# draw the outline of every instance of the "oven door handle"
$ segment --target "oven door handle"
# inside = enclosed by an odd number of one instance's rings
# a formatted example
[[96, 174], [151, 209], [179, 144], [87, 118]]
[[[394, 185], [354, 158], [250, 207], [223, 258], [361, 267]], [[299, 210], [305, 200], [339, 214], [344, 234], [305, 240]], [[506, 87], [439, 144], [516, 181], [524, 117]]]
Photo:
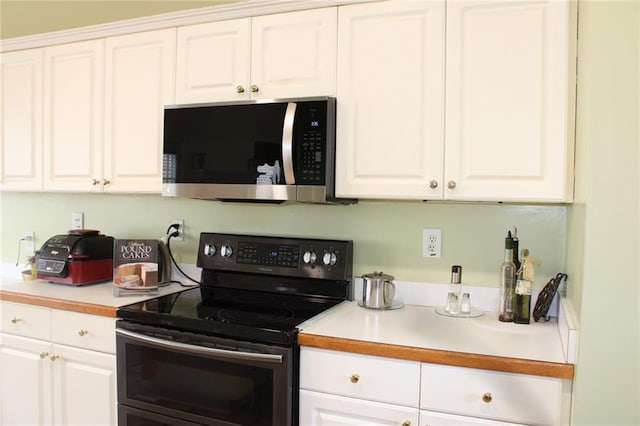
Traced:
[[116, 329], [116, 334], [128, 337], [154, 346], [191, 354], [199, 354], [211, 357], [221, 357], [229, 359], [249, 361], [255, 361], [278, 364], [282, 364], [282, 355], [254, 353], [219, 349], [192, 345], [169, 341], [137, 333], [122, 329]]

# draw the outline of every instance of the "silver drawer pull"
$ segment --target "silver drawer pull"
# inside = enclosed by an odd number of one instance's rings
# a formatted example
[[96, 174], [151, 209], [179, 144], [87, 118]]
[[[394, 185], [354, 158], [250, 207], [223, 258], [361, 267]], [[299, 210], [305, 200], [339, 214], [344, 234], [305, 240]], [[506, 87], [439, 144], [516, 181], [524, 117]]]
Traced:
[[49, 354], [48, 352], [44, 352], [44, 351], [39, 353], [40, 358], [42, 359], [46, 358]]
[[12, 317], [10, 321], [11, 321], [12, 324], [16, 324], [22, 321], [22, 318], [16, 317]]
[[87, 335], [89, 333], [88, 330], [84, 329], [81, 329], [78, 331], [78, 335], [82, 337], [83, 336]]

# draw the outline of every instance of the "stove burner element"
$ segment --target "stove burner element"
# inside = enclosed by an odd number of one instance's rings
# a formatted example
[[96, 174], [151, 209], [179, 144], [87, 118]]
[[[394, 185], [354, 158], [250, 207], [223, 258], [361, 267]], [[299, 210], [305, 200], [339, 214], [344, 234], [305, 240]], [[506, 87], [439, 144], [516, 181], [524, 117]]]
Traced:
[[228, 323], [247, 325], [252, 325], [271, 324], [285, 322], [295, 317], [295, 312], [283, 308], [275, 307], [267, 307], [252, 305], [237, 305], [222, 309], [217, 312], [217, 316], [218, 320]]

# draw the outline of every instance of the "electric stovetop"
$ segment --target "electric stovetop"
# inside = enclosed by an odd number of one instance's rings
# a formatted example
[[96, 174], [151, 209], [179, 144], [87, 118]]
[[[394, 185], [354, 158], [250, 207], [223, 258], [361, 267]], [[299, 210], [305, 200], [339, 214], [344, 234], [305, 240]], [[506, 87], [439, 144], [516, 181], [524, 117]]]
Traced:
[[200, 287], [118, 308], [118, 317], [143, 324], [179, 330], [250, 341], [283, 345], [294, 344], [297, 334], [296, 326], [342, 301], [316, 297], [280, 294], [223, 288]]

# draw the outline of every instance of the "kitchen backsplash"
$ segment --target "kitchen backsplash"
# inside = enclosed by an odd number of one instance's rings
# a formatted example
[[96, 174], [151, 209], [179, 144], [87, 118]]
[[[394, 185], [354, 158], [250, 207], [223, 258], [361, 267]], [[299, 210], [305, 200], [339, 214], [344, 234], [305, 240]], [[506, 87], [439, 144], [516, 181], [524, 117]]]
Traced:
[[[199, 232], [220, 232], [346, 239], [354, 240], [354, 277], [378, 270], [395, 276], [396, 280], [423, 283], [449, 283], [451, 264], [463, 265], [463, 282], [473, 286], [493, 287], [498, 285], [498, 271], [503, 255], [504, 235], [507, 229], [517, 225], [521, 248], [528, 248], [532, 256], [544, 262], [536, 270], [535, 288], [541, 289], [548, 279], [564, 269], [566, 240], [566, 207], [525, 205], [390, 201], [363, 201], [351, 206], [298, 204], [275, 205], [226, 203], [211, 201], [163, 198], [153, 195], [71, 194], [39, 193], [2, 193], [0, 200], [2, 236], [0, 256], [3, 263], [17, 261], [18, 241], [26, 231], [35, 231], [37, 249], [51, 236], [67, 232], [71, 227], [71, 213], [83, 211], [85, 228], [99, 230], [103, 233], [118, 238], [162, 238], [173, 218], [184, 218], [185, 241], [171, 241], [171, 247], [179, 263], [195, 264]], [[437, 228], [442, 230], [442, 258], [422, 257], [422, 228]]]

